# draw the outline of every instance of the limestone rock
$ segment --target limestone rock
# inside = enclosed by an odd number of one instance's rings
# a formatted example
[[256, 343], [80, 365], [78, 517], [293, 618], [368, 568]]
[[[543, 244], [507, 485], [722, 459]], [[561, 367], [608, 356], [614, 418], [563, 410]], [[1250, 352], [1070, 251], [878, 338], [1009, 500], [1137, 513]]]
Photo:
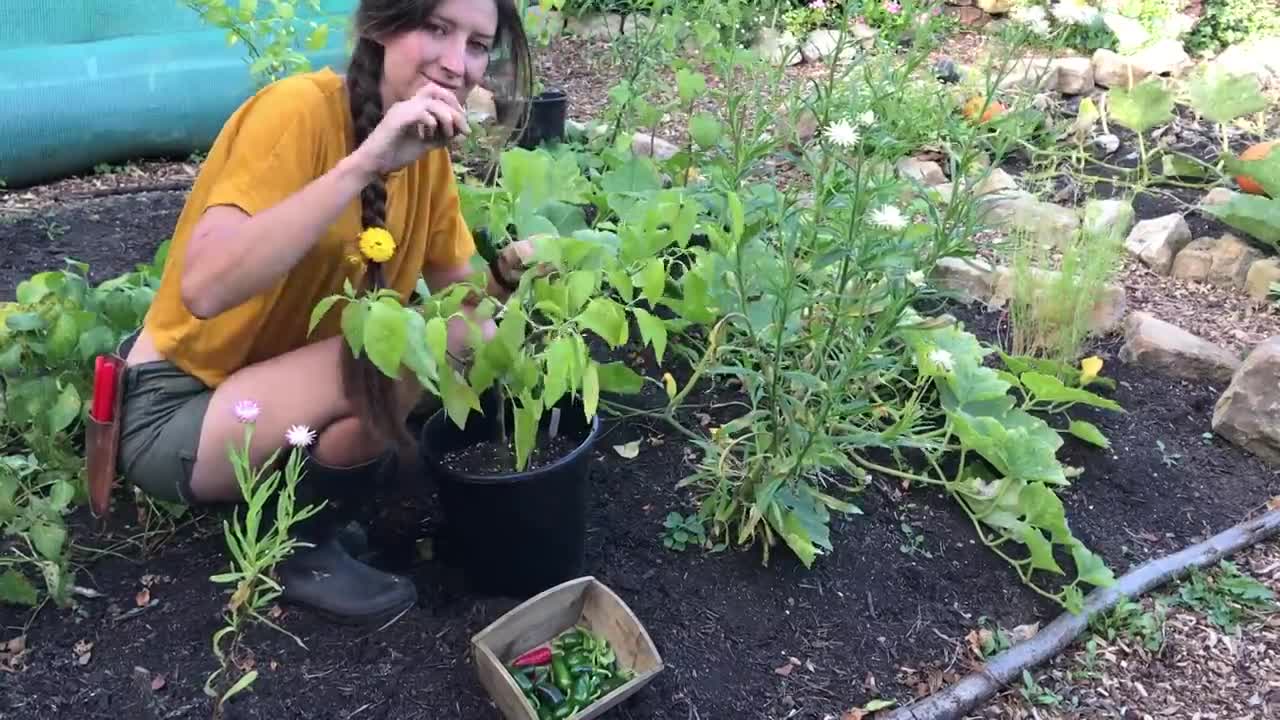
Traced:
[[803, 62], [803, 57], [799, 49], [797, 40], [790, 32], [780, 32], [773, 28], [763, 27], [758, 30], [756, 39], [752, 49], [768, 62], [775, 65], [797, 65]]
[[1058, 92], [1069, 95], [1078, 95], [1090, 93], [1095, 89], [1094, 73], [1092, 59], [1085, 57], [1067, 57], [1054, 60], [1053, 65], [1056, 71], [1056, 88]]
[[1000, 81], [998, 87], [1002, 89], [1022, 88], [1035, 92], [1053, 90], [1059, 85], [1059, 69], [1055, 62], [1048, 58], [1026, 58], [1015, 61], [1009, 66], [1008, 71]]
[[1000, 168], [992, 168], [984, 178], [973, 186], [973, 192], [979, 197], [1005, 192], [1015, 191], [1019, 189], [1016, 179], [1004, 170]]
[[933, 269], [932, 278], [937, 286], [956, 292], [971, 300], [985, 301], [992, 296], [996, 272], [990, 264], [981, 258], [944, 257], [939, 260]]
[[1125, 240], [1128, 251], [1157, 273], [1166, 275], [1170, 273], [1175, 256], [1191, 241], [1190, 230], [1181, 214], [1175, 213], [1168, 215], [1138, 222]]
[[1135, 213], [1131, 203], [1122, 200], [1104, 199], [1092, 199], [1086, 202], [1083, 212], [1083, 227], [1086, 233], [1099, 236], [1104, 236], [1108, 233], [1114, 233], [1117, 238], [1126, 236], [1133, 226], [1135, 219]]
[[1111, 134], [1101, 134], [1092, 139], [1093, 146], [1102, 153], [1104, 157], [1113, 154], [1119, 149], [1120, 143], [1118, 136]]
[[1171, 38], [1165, 38], [1145, 47], [1133, 55], [1133, 61], [1149, 74], [1161, 75], [1178, 74], [1190, 65], [1190, 57], [1179, 40]]
[[1222, 52], [1213, 60], [1230, 74], [1252, 74], [1264, 88], [1280, 86], [1280, 37], [1263, 37], [1232, 45]]
[[671, 142], [646, 133], [634, 133], [632, 140], [632, 154], [639, 156], [648, 156], [660, 161], [668, 160], [679, 152], [679, 148]]
[[[805, 63], [814, 63], [822, 61], [830, 61], [835, 55], [840, 39], [840, 32], [829, 29], [817, 29], [807, 35], [801, 47], [801, 54]], [[857, 42], [852, 39], [847, 39], [841, 51], [841, 60], [849, 60], [856, 56]]]
[[1209, 206], [1226, 204], [1238, 194], [1229, 188], [1219, 186], [1212, 189], [1205, 195], [1200, 204], [1202, 207]]
[[1229, 233], [1219, 238], [1214, 245], [1212, 266], [1207, 279], [1209, 283], [1219, 287], [1238, 289], [1244, 289], [1251, 266], [1262, 257], [1262, 253], [1245, 241]]
[[1272, 283], [1280, 282], [1280, 258], [1271, 257], [1254, 262], [1248, 271], [1246, 278], [1245, 289], [1250, 299], [1257, 303], [1262, 303], [1267, 301], [1271, 293], [1271, 287]]
[[1280, 374], [1280, 335], [1269, 339], [1254, 349], [1235, 372], [1228, 387], [1216, 404], [1212, 419], [1212, 429], [1224, 438], [1272, 463], [1280, 463], [1280, 383], [1276, 382]]
[[1213, 263], [1213, 251], [1217, 241], [1212, 238], [1197, 238], [1189, 243], [1177, 254], [1171, 267], [1171, 276], [1184, 280], [1202, 282], [1208, 279]]
[[1131, 314], [1125, 323], [1125, 343], [1120, 352], [1120, 359], [1164, 374], [1190, 380], [1205, 380], [1216, 383], [1227, 383], [1241, 363], [1239, 358], [1224, 349], [1185, 330], [1155, 317], [1148, 313], [1139, 311]]
[[980, 8], [969, 6], [949, 6], [944, 9], [945, 13], [955, 19], [957, 23], [965, 27], [972, 28], [982, 28], [991, 22], [991, 16], [984, 12]]
[[1058, 244], [1064, 239], [1072, 237], [1079, 230], [1080, 220], [1075, 210], [1039, 200], [1029, 193], [1022, 191], [1005, 191], [984, 200], [985, 210], [979, 214], [982, 221], [996, 228], [1012, 231], [1024, 231], [1047, 244]]
[[1095, 51], [1092, 57], [1092, 67], [1096, 84], [1108, 88], [1115, 87], [1128, 88], [1141, 82], [1149, 73], [1143, 69], [1131, 58], [1123, 57], [1111, 50], [1102, 48]]
[[910, 157], [899, 160], [896, 166], [899, 177], [908, 180], [912, 180], [920, 183], [926, 187], [930, 187], [946, 183], [947, 178], [939, 164], [931, 161], [924, 161]]
[[622, 34], [624, 21], [623, 16], [616, 13], [606, 13], [604, 14], [592, 14], [584, 16], [571, 16], [566, 22], [566, 29], [573, 34], [588, 39], [607, 39]]

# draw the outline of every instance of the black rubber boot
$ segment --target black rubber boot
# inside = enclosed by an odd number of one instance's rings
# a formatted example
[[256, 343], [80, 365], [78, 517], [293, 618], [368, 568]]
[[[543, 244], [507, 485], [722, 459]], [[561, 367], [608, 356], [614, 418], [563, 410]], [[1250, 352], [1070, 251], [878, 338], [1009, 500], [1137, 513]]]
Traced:
[[354, 558], [363, 542], [363, 530], [352, 523], [363, 498], [371, 494], [383, 477], [388, 458], [384, 456], [363, 465], [347, 468], [327, 467], [308, 452], [303, 465], [303, 474], [297, 486], [295, 508], [326, 503], [320, 511], [291, 527], [291, 537], [315, 546], [297, 548], [291, 556], [277, 566], [276, 572], [283, 589], [282, 600], [311, 607], [340, 622], [362, 623], [386, 620], [414, 605], [417, 599], [416, 587], [406, 578], [378, 570]]

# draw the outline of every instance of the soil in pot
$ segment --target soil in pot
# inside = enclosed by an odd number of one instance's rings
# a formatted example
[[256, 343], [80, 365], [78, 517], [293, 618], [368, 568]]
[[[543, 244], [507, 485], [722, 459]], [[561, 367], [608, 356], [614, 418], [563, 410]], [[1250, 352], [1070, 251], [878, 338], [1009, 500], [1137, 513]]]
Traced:
[[[515, 472], [513, 448], [495, 441], [495, 413], [471, 414], [461, 429], [441, 410], [424, 427], [420, 445], [425, 469], [439, 489], [443, 520], [435, 547], [441, 560], [460, 570], [472, 590], [483, 594], [524, 598], [583, 574], [591, 477], [591, 451], [599, 432], [599, 421], [587, 422], [581, 406], [566, 402], [561, 405], [556, 439], [548, 438], [552, 412], [544, 412], [530, 466]], [[515, 429], [509, 409], [507, 428]]]

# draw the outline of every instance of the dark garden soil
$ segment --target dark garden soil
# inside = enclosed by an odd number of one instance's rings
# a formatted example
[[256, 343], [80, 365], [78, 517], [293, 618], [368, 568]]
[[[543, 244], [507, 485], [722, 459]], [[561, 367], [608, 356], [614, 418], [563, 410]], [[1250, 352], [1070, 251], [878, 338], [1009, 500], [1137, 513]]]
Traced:
[[[674, 486], [693, 469], [694, 449], [678, 436], [633, 421], [608, 424], [594, 452], [586, 570], [618, 592], [647, 626], [668, 667], [653, 683], [610, 716], [622, 718], [825, 718], [878, 697], [907, 698], [913, 690], [899, 681], [926, 667], [947, 668], [967, 632], [983, 617], [1007, 627], [1050, 619], [1058, 608], [1021, 586], [1009, 565], [978, 545], [968, 519], [945, 497], [875, 477], [857, 501], [864, 514], [833, 520], [834, 552], [806, 571], [785, 548], [775, 548], [766, 568], [757, 548], [713, 554], [664, 550], [660, 535], [667, 512], [691, 510], [690, 497]], [[83, 568], [76, 582], [102, 596], [80, 599], [74, 611], [45, 607], [35, 616], [0, 607], [0, 643], [25, 634], [25, 655], [0, 664], [0, 718], [203, 718], [212, 712], [202, 684], [216, 665], [209, 648], [227, 595], [207, 578], [227, 568], [218, 511], [185, 526], [146, 557], [140, 555], [134, 506], [122, 493], [108, 530], [93, 533], [82, 515], [74, 517], [74, 536], [82, 547], [114, 549]], [[1165, 378], [1119, 362], [1113, 338], [1098, 346], [1126, 414], [1081, 411], [1111, 438], [1113, 449], [1103, 452], [1068, 440], [1062, 458], [1084, 471], [1074, 486], [1061, 492], [1074, 532], [1119, 572], [1237, 522], [1280, 490], [1280, 480], [1252, 457], [1208, 433], [1213, 404], [1223, 388]], [[303, 610], [288, 608], [275, 621], [307, 643], [305, 650], [283, 635], [261, 626], [247, 633], [241, 663], [261, 672], [255, 685], [228, 705], [227, 718], [499, 718], [479, 684], [469, 658], [469, 638], [521, 600], [477, 597], [442, 563], [410, 549], [396, 556], [420, 591], [420, 604], [385, 629], [337, 627]], [[65, 253], [90, 262], [95, 281], [110, 277], [146, 260], [171, 230], [180, 193], [95, 199], [45, 216], [63, 230], [51, 246], [40, 223], [23, 219], [3, 227], [6, 251], [0, 285], [7, 298], [20, 278], [57, 265]], [[439, 526], [439, 511], [431, 479], [409, 467], [410, 484], [377, 502], [376, 542], [399, 539], [402, 549]], [[959, 306], [946, 308], [988, 341], [1008, 334], [1000, 316]], [[612, 447], [641, 439], [639, 456], [626, 461]], [[905, 526], [924, 539], [913, 548]]]

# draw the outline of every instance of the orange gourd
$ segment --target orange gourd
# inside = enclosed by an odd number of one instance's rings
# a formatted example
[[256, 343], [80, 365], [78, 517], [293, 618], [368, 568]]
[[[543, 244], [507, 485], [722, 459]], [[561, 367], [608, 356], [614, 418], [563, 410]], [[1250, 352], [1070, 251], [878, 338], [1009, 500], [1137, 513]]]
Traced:
[[[1254, 144], [1241, 153], [1239, 158], [1243, 161], [1264, 159], [1279, 141], [1269, 141]], [[1235, 178], [1242, 192], [1258, 195], [1267, 195], [1266, 191], [1256, 180], [1246, 175], [1239, 175]]]
[[[984, 97], [974, 97], [966, 101], [962, 109], [962, 114], [965, 118], [980, 124], [985, 123], [1005, 112], [1007, 107], [1002, 103], [993, 99], [988, 105]], [[981, 112], [981, 119], [976, 118]], [[985, 111], [982, 109], [986, 105]]]

